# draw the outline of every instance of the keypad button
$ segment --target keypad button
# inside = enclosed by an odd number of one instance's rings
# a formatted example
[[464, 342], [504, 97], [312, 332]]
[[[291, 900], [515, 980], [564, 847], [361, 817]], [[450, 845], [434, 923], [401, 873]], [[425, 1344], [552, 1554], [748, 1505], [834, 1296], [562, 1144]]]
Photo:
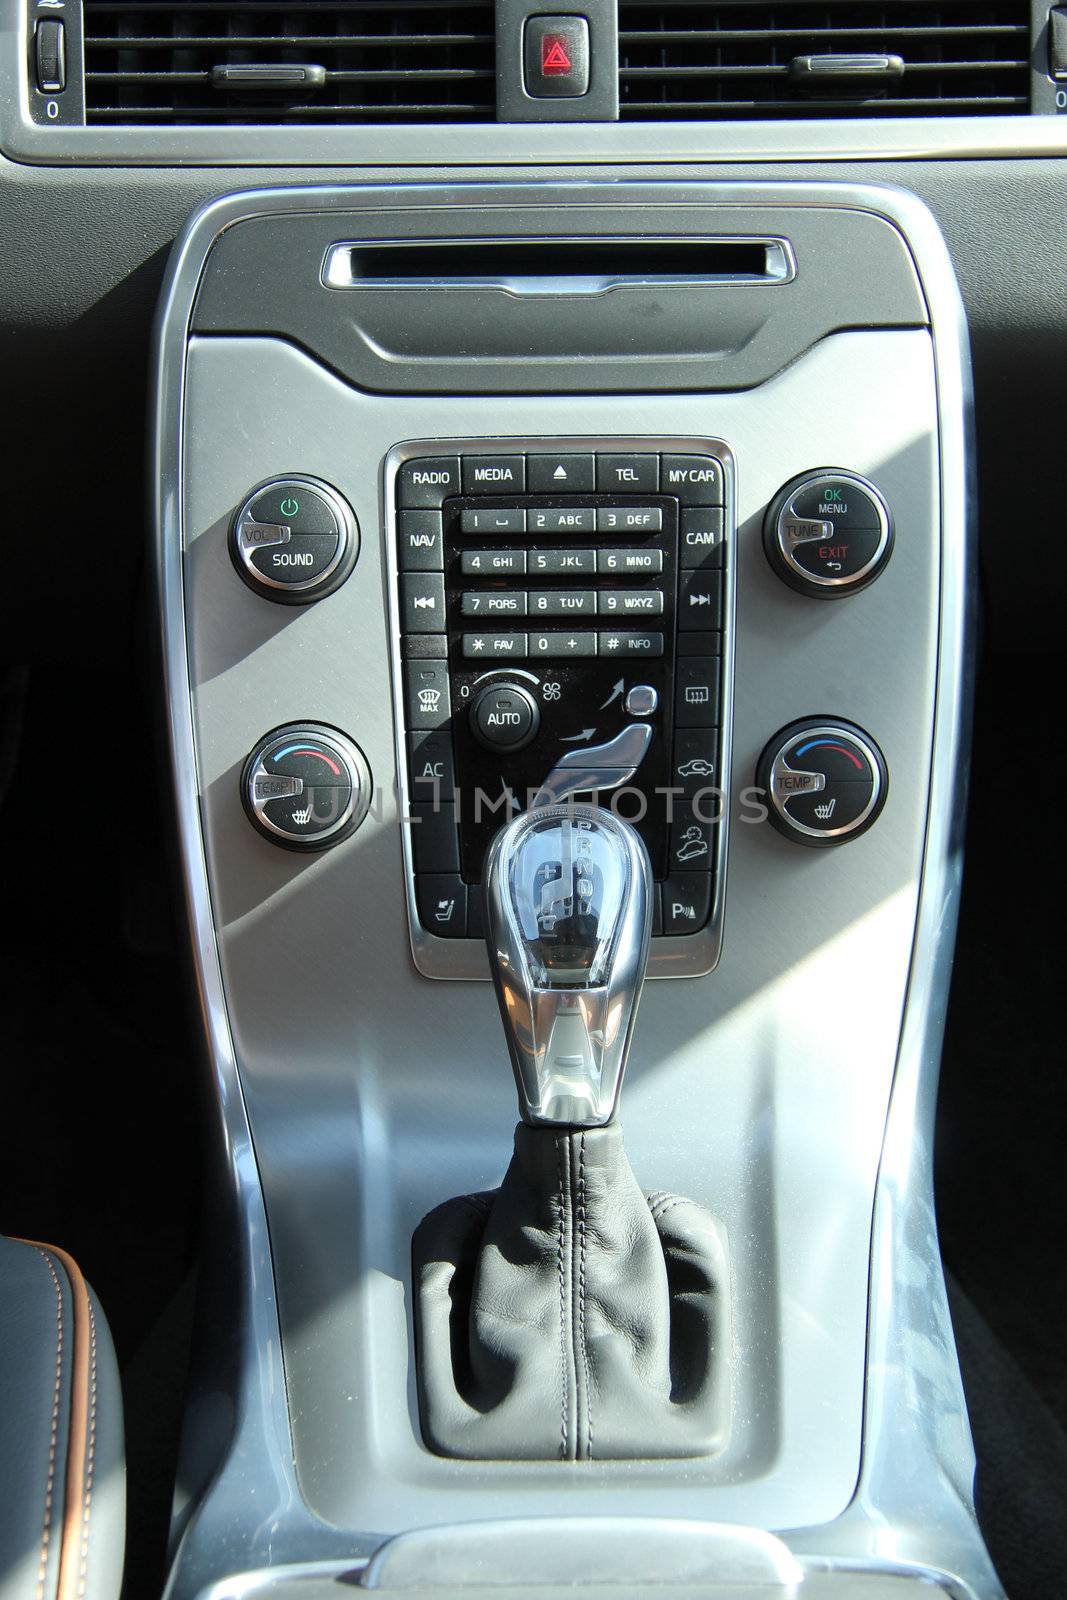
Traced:
[[598, 508], [596, 514], [597, 531], [625, 533], [662, 531], [662, 510], [657, 507], [634, 507], [617, 506]]
[[448, 653], [448, 640], [446, 634], [403, 634], [401, 638], [401, 655], [403, 660], [445, 659]]
[[445, 624], [445, 592], [443, 575], [435, 574], [409, 573], [401, 576], [401, 626], [404, 632], [440, 632]]
[[695, 806], [683, 800], [674, 802], [670, 834], [669, 871], [707, 871], [712, 863], [718, 815], [714, 797], [709, 797]]
[[675, 682], [675, 723], [678, 728], [691, 727], [713, 727], [718, 725], [720, 663], [718, 659], [679, 657], [676, 667]]
[[419, 459], [406, 462], [400, 467], [397, 482], [397, 503], [400, 508], [439, 509], [446, 498], [460, 494], [460, 465], [458, 457], [436, 457]]
[[541, 574], [563, 577], [592, 575], [596, 570], [596, 552], [592, 550], [576, 550], [561, 549], [548, 551], [530, 551], [528, 557], [528, 568], [530, 575]]
[[679, 629], [684, 631], [716, 629], [720, 626], [722, 615], [722, 572], [703, 570], [682, 572], [679, 588], [678, 623]]
[[637, 615], [662, 615], [664, 607], [664, 599], [663, 592], [658, 590], [600, 590], [598, 596], [598, 611], [601, 616], [614, 615], [631, 617]]
[[557, 632], [530, 635], [530, 656], [554, 659], [577, 659], [594, 657], [597, 653], [597, 635], [591, 632]]
[[604, 656], [660, 658], [664, 653], [664, 634], [655, 630], [650, 632], [622, 629], [601, 632], [599, 639], [599, 656]]
[[457, 873], [420, 873], [416, 880], [416, 896], [420, 922], [424, 928], [440, 937], [459, 938], [466, 934], [468, 889]]
[[530, 533], [589, 533], [595, 531], [596, 515], [593, 507], [531, 508], [528, 513], [528, 529]]
[[485, 616], [489, 617], [510, 616], [522, 616], [526, 613], [527, 597], [524, 591], [498, 591], [463, 592], [461, 599], [461, 612], [463, 616]]
[[432, 730], [450, 726], [450, 691], [447, 659], [408, 661], [404, 668], [406, 724], [411, 730]]
[[529, 611], [531, 616], [538, 615], [552, 616], [593, 615], [596, 609], [596, 595], [593, 591], [577, 590], [531, 592], [529, 596]]
[[677, 727], [674, 736], [673, 760], [669, 783], [670, 788], [679, 790], [683, 799], [690, 799], [718, 786], [718, 763], [717, 759], [718, 729], [714, 727]]
[[526, 552], [519, 550], [464, 550], [461, 555], [461, 575], [468, 577], [490, 577], [523, 576], [526, 572]]
[[652, 548], [622, 548], [620, 549], [602, 549], [597, 552], [597, 569], [600, 574], [631, 574], [635, 575], [658, 574], [663, 570], [663, 551]]
[[526, 512], [521, 508], [497, 508], [487, 509], [467, 508], [460, 513], [460, 527], [463, 534], [497, 535], [524, 532], [526, 527]]
[[464, 658], [473, 660], [502, 659], [521, 659], [527, 656], [528, 641], [526, 633], [479, 633], [464, 633], [462, 644]]
[[433, 731], [408, 734], [409, 769], [412, 798], [417, 801], [432, 802], [452, 800], [455, 788], [455, 777], [452, 740], [448, 732]]
[[399, 516], [398, 545], [399, 563], [401, 571], [443, 571], [443, 537], [441, 512], [431, 510], [410, 510], [401, 512]]
[[661, 886], [664, 934], [689, 934], [697, 932], [706, 925], [711, 910], [712, 875], [708, 872], [683, 871], [669, 875]]
[[439, 804], [412, 804], [409, 822], [416, 873], [459, 872], [459, 846], [455, 805], [448, 803]]
[[634, 454], [620, 455], [612, 454], [597, 456], [597, 487], [600, 492], [621, 492], [626, 493], [659, 492], [659, 459], [657, 455]]
[[525, 458], [520, 455], [492, 455], [488, 456], [465, 456], [462, 461], [462, 474], [463, 490], [464, 494], [494, 494], [505, 495], [524, 492], [525, 486]]
[[684, 455], [663, 455], [661, 480], [663, 492], [677, 496], [683, 506], [721, 506], [724, 502], [724, 482], [722, 465], [713, 457]]
[[530, 493], [570, 492], [575, 493], [593, 492], [595, 485], [595, 473], [594, 458], [592, 454], [568, 454], [564, 455], [528, 455], [527, 460], [527, 488]]
[[680, 537], [681, 568], [690, 570], [722, 567], [724, 551], [724, 511], [720, 508], [683, 508], [681, 513]]

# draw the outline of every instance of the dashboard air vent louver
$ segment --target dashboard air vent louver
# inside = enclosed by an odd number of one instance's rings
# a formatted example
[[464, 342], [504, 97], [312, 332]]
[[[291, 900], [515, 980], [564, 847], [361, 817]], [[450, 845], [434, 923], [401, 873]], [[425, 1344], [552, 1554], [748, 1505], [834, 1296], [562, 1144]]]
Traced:
[[802, 0], [619, 0], [621, 118], [649, 120], [718, 120], [1026, 114], [1029, 108], [1030, 0], [825, 0], [819, 5]]
[[233, 0], [84, 0], [86, 116], [89, 124], [283, 124], [414, 123], [490, 121], [495, 117], [495, 52], [493, 0]]

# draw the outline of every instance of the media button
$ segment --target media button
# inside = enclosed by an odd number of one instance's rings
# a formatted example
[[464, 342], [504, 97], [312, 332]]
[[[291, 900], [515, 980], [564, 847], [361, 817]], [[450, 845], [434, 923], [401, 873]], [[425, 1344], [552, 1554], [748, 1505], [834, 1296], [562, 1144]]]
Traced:
[[522, 455], [464, 456], [462, 463], [463, 493], [468, 494], [496, 494], [505, 495], [523, 492], [525, 487], [525, 459]]

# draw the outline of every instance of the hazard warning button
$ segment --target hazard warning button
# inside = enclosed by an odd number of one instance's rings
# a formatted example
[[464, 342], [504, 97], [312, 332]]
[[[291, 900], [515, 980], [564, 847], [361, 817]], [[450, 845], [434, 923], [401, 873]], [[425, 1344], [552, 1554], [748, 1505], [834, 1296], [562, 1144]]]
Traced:
[[590, 75], [589, 24], [583, 16], [533, 16], [526, 22], [524, 57], [526, 94], [533, 98], [573, 98], [588, 93]]

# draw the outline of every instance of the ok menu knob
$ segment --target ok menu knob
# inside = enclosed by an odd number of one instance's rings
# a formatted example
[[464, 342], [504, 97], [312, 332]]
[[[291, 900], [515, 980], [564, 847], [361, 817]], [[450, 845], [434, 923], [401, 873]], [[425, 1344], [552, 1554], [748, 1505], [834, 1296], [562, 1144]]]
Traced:
[[780, 578], [797, 592], [822, 599], [833, 599], [862, 590], [875, 580], [889, 559], [893, 544], [893, 522], [887, 502], [874, 484], [852, 472], [824, 469], [801, 475], [784, 486], [769, 507], [764, 526], [764, 546], [770, 564]]

